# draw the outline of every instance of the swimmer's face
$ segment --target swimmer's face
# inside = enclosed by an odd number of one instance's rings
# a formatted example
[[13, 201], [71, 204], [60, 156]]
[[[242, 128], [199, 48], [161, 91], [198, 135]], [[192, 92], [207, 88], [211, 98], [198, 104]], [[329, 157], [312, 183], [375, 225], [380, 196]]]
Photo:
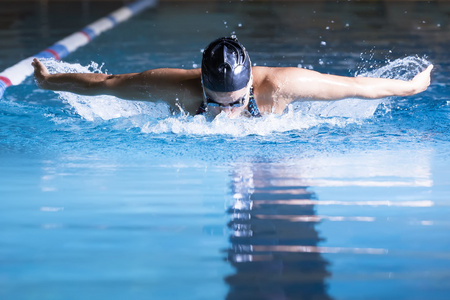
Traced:
[[217, 92], [204, 88], [204, 100], [208, 106], [208, 110], [213, 112], [217, 114], [221, 112], [221, 111], [225, 111], [230, 117], [237, 116], [243, 111], [248, 104], [250, 91], [250, 83], [248, 86], [242, 89], [236, 91], [230, 92]]

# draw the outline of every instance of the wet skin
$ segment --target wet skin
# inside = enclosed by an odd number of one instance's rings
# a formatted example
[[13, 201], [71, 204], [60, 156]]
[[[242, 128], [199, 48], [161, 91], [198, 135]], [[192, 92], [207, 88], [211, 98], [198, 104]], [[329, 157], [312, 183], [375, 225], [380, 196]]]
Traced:
[[[149, 70], [139, 73], [133, 73], [113, 75], [94, 73], [66, 73], [50, 74], [47, 69], [37, 58], [32, 63], [37, 84], [44, 89], [72, 92], [83, 95], [112, 95], [126, 100], [157, 101], [163, 100], [173, 108], [181, 107], [185, 112], [194, 115], [204, 99], [205, 94], [219, 103], [226, 105], [243, 96], [245, 92], [241, 90], [228, 93], [221, 93], [203, 89], [201, 83], [201, 69], [174, 69], [166, 68]], [[430, 74], [433, 66], [431, 65], [409, 81], [380, 78], [356, 77], [349, 77], [324, 74], [315, 71], [291, 67], [253, 67], [252, 72], [254, 97], [259, 110], [262, 114], [273, 113], [281, 114], [291, 102], [304, 100], [329, 101], [339, 100], [352, 97], [368, 99], [377, 99], [390, 96], [409, 96], [425, 91], [430, 83]], [[227, 108], [216, 108], [216, 112], [225, 111], [233, 117], [243, 112], [248, 104], [248, 95], [243, 107]]]

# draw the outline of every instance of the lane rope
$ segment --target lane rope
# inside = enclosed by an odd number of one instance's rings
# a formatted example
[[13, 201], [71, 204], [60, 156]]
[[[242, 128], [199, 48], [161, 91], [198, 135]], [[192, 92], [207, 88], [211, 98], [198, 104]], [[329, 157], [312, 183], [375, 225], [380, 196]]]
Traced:
[[83, 46], [87, 44], [102, 33], [125, 21], [146, 9], [156, 5], [157, 0], [139, 0], [121, 8], [98, 20], [92, 23], [81, 30], [74, 33], [66, 37], [40, 52], [35, 55], [29, 57], [6, 69], [0, 73], [0, 100], [4, 93], [9, 86], [18, 85], [24, 81], [29, 76], [33, 74], [34, 70], [31, 63], [34, 58], [52, 58], [59, 60]]

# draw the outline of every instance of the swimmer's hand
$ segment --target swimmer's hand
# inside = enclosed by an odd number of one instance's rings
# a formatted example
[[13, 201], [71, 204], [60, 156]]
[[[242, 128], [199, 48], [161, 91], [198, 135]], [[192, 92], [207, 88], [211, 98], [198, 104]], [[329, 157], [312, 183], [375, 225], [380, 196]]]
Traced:
[[41, 88], [45, 89], [46, 87], [47, 79], [50, 74], [49, 73], [48, 69], [36, 58], [34, 58], [32, 62], [32, 66], [34, 67], [34, 74], [37, 85]]
[[434, 66], [433, 65], [429, 65], [425, 70], [415, 76], [410, 82], [412, 84], [414, 91], [412, 94], [415, 94], [420, 93], [426, 90], [430, 84], [430, 73]]

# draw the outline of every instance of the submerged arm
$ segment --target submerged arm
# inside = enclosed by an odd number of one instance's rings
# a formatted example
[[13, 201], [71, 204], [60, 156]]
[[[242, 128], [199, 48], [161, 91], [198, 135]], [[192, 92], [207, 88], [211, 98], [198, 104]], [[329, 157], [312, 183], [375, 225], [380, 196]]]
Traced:
[[416, 75], [411, 81], [406, 81], [393, 79], [358, 77], [348, 77], [322, 74], [318, 72], [295, 68], [285, 68], [281, 70], [279, 85], [280, 96], [288, 103], [301, 99], [320, 100], [338, 100], [346, 98], [354, 97], [370, 99], [376, 99], [391, 96], [404, 96], [413, 95], [425, 91], [430, 83], [430, 73], [433, 67], [431, 64], [427, 69]]

